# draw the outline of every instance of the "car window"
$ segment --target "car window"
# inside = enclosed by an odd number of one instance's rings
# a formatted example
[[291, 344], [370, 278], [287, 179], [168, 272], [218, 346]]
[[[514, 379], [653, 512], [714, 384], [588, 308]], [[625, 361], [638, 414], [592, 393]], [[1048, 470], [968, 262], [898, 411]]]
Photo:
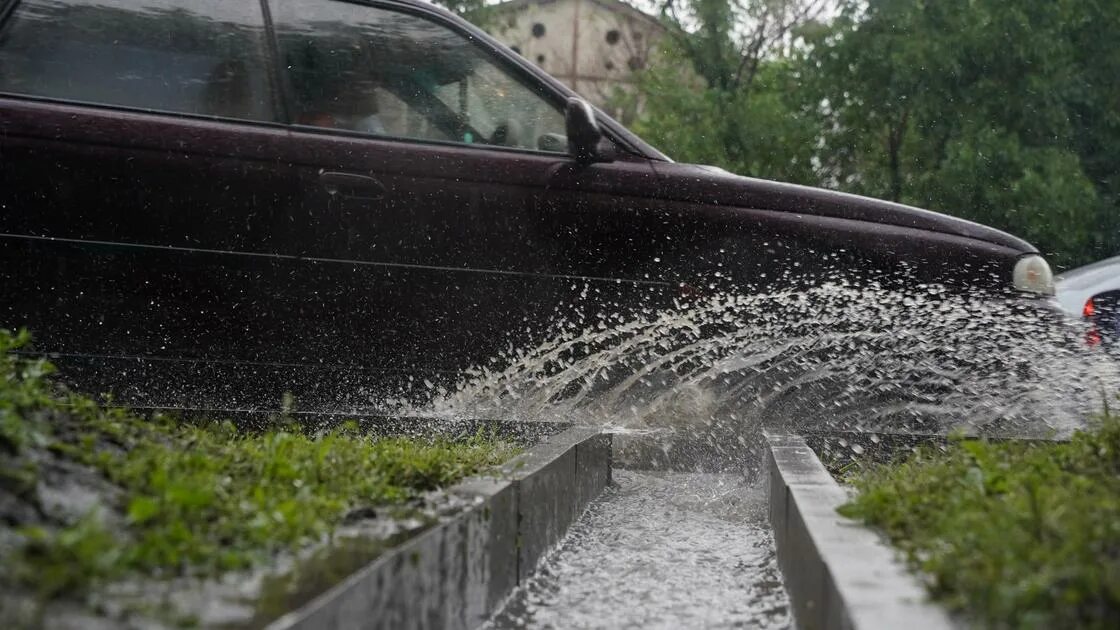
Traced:
[[263, 15], [260, 4], [252, 0], [21, 0], [0, 30], [0, 91], [65, 100], [182, 113], [267, 121], [275, 120], [267, 72]]
[[300, 124], [395, 137], [531, 149], [564, 146], [555, 142], [555, 136], [564, 133], [564, 118], [559, 108], [530, 86], [515, 79], [484, 50], [466, 36], [427, 18], [391, 10], [328, 0], [272, 0], [281, 56], [291, 86], [293, 121]]

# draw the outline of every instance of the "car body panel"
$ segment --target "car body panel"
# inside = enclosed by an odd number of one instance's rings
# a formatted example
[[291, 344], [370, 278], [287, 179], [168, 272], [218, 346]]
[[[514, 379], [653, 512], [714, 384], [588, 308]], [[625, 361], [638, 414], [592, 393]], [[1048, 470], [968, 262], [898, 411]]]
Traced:
[[1019, 238], [993, 228], [947, 215], [900, 204], [834, 191], [735, 175], [720, 168], [699, 165], [655, 163], [654, 169], [669, 182], [664, 188], [664, 195], [685, 201], [780, 211], [893, 225], [949, 234], [991, 243], [1026, 254], [1038, 252], [1033, 246]]
[[1115, 346], [1120, 344], [1120, 255], [1068, 271], [1058, 276], [1055, 281], [1055, 299], [1069, 316], [1084, 320], [1090, 327], [1084, 340], [1090, 345], [1103, 345]]
[[1108, 291], [1120, 290], [1120, 256], [1116, 256], [1062, 273], [1055, 278], [1055, 297], [1066, 312], [1072, 315], [1081, 316], [1086, 301], [1094, 295]]

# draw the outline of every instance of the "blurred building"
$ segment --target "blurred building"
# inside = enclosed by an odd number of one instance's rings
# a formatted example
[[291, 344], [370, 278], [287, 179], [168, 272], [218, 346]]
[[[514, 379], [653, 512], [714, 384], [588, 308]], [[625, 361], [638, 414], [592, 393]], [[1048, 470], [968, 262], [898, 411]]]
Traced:
[[648, 67], [653, 62], [667, 29], [656, 19], [618, 0], [512, 0], [493, 7], [493, 16], [485, 26], [491, 34], [598, 106], [621, 118], [627, 118], [616, 98], [619, 91], [630, 91], [634, 84], [635, 72]]

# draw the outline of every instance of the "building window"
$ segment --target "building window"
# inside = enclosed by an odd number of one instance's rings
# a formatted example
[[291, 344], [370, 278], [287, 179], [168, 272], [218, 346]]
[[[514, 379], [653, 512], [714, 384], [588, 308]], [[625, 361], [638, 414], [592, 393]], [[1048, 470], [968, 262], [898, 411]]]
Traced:
[[631, 71], [637, 71], [645, 68], [645, 60], [639, 57], [635, 56], [628, 59], [628, 66]]
[[546, 32], [546, 28], [543, 24], [538, 22], [533, 24], [531, 28], [532, 35], [537, 38], [540, 38], [544, 36]]
[[514, 52], [518, 54], [521, 54], [521, 49], [517, 46], [512, 46], [511, 49]]
[[545, 56], [542, 54], [538, 54], [536, 58], [538, 65], [543, 66], [545, 62]]
[[620, 32], [616, 29], [610, 29], [606, 34], [605, 39], [608, 44], [613, 46], [617, 44], [620, 40], [621, 36]]

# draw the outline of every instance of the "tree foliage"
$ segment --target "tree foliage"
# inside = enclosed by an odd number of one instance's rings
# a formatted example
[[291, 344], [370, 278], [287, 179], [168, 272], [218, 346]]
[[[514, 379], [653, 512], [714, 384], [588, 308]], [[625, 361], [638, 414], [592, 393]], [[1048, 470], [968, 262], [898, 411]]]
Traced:
[[798, 114], [800, 69], [792, 44], [799, 36], [796, 31], [805, 27], [824, 5], [820, 0], [769, 0], [745, 3], [732, 0], [667, 0], [661, 7], [661, 18], [669, 25], [668, 45], [658, 64], [639, 79], [642, 116], [633, 124], [636, 131], [680, 160], [717, 165], [738, 173], [804, 183], [816, 183], [813, 157], [818, 126], [814, 119]]
[[823, 15], [822, 6], [810, 0], [667, 0], [660, 11], [673, 33], [666, 61], [642, 77], [643, 115], [634, 127], [677, 159], [720, 165], [741, 174], [826, 186], [931, 208], [1005, 229], [1031, 240], [1060, 266], [1079, 264], [1120, 253], [1120, 49], [1120, 0], [938, 0], [845, 0]]

